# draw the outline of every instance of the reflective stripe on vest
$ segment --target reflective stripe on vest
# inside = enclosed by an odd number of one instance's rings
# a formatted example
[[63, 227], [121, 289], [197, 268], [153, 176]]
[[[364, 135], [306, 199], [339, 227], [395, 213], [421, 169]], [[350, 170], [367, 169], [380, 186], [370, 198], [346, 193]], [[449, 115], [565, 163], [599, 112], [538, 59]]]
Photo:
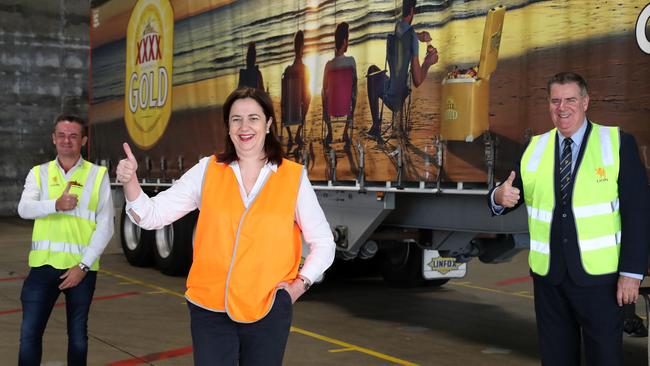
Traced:
[[55, 252], [62, 252], [80, 255], [84, 254], [86, 246], [77, 244], [68, 243], [60, 242], [40, 241], [32, 242], [31, 250], [47, 250]]
[[[584, 218], [592, 216], [612, 213], [618, 211], [619, 202], [618, 198], [613, 201], [608, 203], [597, 204], [584, 206], [574, 207], [573, 211], [575, 218]], [[552, 211], [538, 209], [528, 205], [526, 205], [529, 217], [544, 222], [551, 223], [552, 217]]]
[[[80, 262], [94, 232], [96, 226], [95, 217], [99, 199], [99, 191], [106, 168], [83, 161], [81, 165], [77, 166], [68, 180], [62, 174], [55, 161], [52, 161], [32, 168], [41, 192], [42, 199], [55, 200], [59, 198], [70, 180], [80, 184], [71, 186], [70, 193], [78, 195], [78, 203], [75, 209], [63, 212], [57, 212], [35, 220], [32, 238], [32, 246], [29, 256], [29, 266], [36, 267], [47, 264], [59, 269], [65, 269], [76, 265]], [[94, 263], [90, 264], [92, 270], [99, 270], [99, 260]]]
[[[572, 206], [577, 232], [582, 264], [587, 273], [597, 275], [616, 272], [618, 268], [618, 259], [620, 248], [620, 218], [618, 192], [619, 152], [620, 141], [618, 128], [592, 124], [592, 130], [585, 141], [586, 145], [582, 159], [574, 174], [575, 180], [572, 198]], [[555, 201], [554, 176], [556, 130], [554, 129], [545, 134], [533, 138], [522, 158], [521, 164], [522, 168], [521, 173], [527, 210], [531, 243], [529, 261], [532, 271], [540, 275], [546, 275], [549, 269], [550, 235]]]
[[227, 164], [217, 163], [213, 155], [207, 166], [202, 190], [201, 209], [196, 229], [192, 267], [188, 276], [186, 298], [194, 304], [212, 311], [226, 312], [233, 321], [244, 323], [254, 322], [266, 316], [274, 303], [278, 282], [293, 281], [297, 276], [301, 258], [302, 243], [300, 230], [295, 221], [295, 210], [303, 166], [284, 159], [276, 172], [272, 172], [253, 202], [246, 208], [242, 202], [238, 183], [234, 173]]

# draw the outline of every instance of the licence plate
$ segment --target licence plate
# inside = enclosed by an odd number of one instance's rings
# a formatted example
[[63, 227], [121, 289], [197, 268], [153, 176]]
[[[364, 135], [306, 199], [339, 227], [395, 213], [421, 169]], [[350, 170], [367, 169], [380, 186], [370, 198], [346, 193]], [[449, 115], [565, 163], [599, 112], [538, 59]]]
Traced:
[[423, 277], [426, 279], [455, 278], [460, 278], [464, 277], [467, 271], [467, 263], [457, 263], [455, 258], [451, 258], [441, 257], [438, 251], [434, 250], [423, 250]]

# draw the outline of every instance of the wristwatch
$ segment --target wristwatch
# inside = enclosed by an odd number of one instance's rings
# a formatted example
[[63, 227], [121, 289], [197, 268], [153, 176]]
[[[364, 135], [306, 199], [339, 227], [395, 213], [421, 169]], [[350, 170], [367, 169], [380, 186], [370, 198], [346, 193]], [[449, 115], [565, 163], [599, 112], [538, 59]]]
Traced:
[[80, 262], [79, 265], [78, 265], [81, 270], [86, 273], [90, 270], [90, 267], [86, 265], [85, 264]]
[[304, 290], [306, 291], [310, 288], [311, 284], [311, 283], [308, 279], [303, 276], [298, 276], [298, 279], [302, 281], [303, 282]]

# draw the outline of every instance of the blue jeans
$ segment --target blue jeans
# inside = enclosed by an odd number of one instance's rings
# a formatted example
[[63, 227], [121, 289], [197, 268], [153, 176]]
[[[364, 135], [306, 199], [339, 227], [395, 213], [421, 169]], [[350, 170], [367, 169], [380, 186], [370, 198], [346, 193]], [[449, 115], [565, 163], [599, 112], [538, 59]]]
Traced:
[[[23, 310], [23, 318], [21, 328], [19, 358], [19, 366], [40, 365], [42, 353], [42, 338], [47, 322], [58, 297], [61, 292], [58, 287], [62, 281], [59, 277], [67, 270], [56, 269], [48, 265], [32, 268], [24, 282], [21, 294], [21, 299]], [[67, 359], [70, 366], [86, 365], [88, 344], [87, 329], [88, 315], [95, 287], [97, 272], [91, 270], [78, 285], [63, 291], [66, 299], [66, 312], [68, 336], [68, 348]]]
[[270, 311], [264, 318], [252, 323], [238, 323], [230, 319], [227, 314], [207, 310], [188, 302], [190, 312], [193, 349], [195, 366], [210, 366], [214, 365], [225, 366], [281, 366], [291, 324], [293, 308], [290, 296], [285, 290], [279, 290], [276, 295], [275, 301]]

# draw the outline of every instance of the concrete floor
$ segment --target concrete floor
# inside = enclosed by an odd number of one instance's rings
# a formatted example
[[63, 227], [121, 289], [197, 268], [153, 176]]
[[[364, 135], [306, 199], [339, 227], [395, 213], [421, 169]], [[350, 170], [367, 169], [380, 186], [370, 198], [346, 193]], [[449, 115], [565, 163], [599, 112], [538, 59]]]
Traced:
[[[520, 254], [509, 264], [487, 265], [471, 261], [466, 279], [452, 281], [441, 288], [399, 289], [389, 287], [379, 278], [334, 278], [314, 287], [295, 305], [293, 326], [285, 356], [286, 365], [539, 365], [532, 296], [532, 284], [527, 275], [526, 254]], [[152, 268], [136, 268], [128, 265], [117, 242], [113, 240], [102, 257], [102, 265], [89, 322], [89, 365], [192, 365], [188, 312], [182, 296], [184, 289], [184, 278], [164, 276]], [[31, 232], [31, 222], [14, 219], [1, 219], [0, 225], [0, 325], [0, 364], [9, 365], [16, 363], [21, 315], [19, 298], [22, 280], [28, 271], [26, 262]], [[66, 336], [64, 308], [56, 307], [50, 319], [44, 341], [43, 365], [65, 365]], [[624, 337], [625, 365], [647, 365], [646, 339]]]

